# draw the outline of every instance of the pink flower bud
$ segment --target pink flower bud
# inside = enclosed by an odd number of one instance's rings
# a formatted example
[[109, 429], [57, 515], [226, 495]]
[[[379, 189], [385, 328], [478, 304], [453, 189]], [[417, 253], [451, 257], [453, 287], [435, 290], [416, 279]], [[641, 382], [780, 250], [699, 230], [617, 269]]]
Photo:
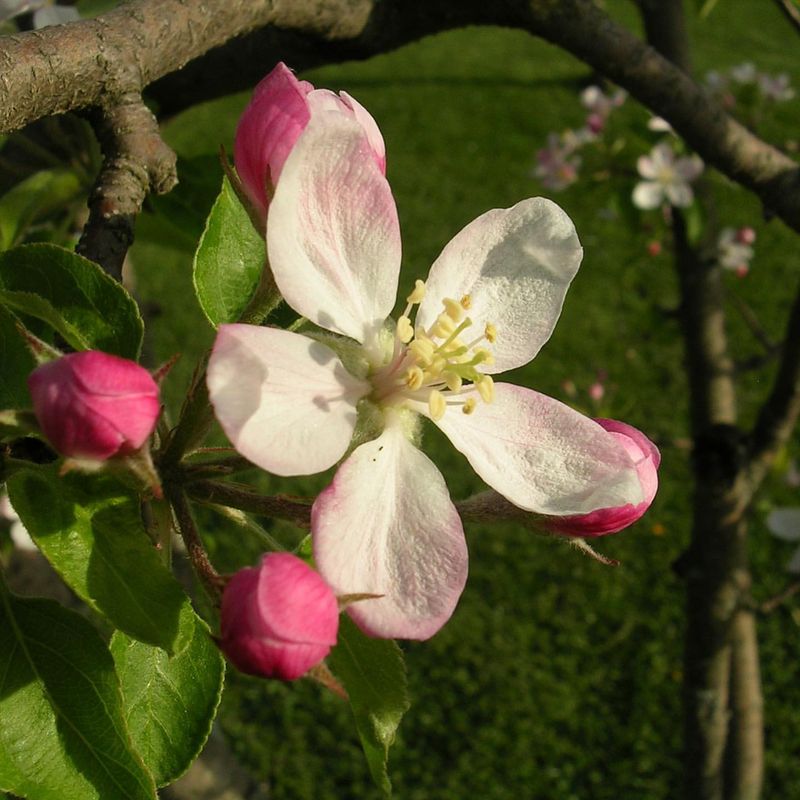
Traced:
[[756, 232], [752, 227], [746, 226], [738, 229], [736, 232], [735, 238], [738, 243], [745, 245], [752, 245], [756, 239]]
[[327, 90], [315, 90], [310, 82], [298, 80], [284, 63], [280, 62], [256, 87], [251, 101], [240, 118], [234, 141], [234, 161], [236, 170], [251, 201], [264, 218], [282, 168], [296, 142], [308, 123], [312, 113], [336, 111], [350, 116], [362, 126], [379, 167], [385, 173], [385, 148], [381, 134], [373, 118], [360, 104], [344, 92], [339, 96]]
[[160, 411], [159, 388], [148, 371], [132, 361], [99, 351], [85, 351], [64, 356], [35, 369], [28, 378], [35, 413], [44, 434], [56, 450], [64, 456], [100, 461], [132, 453], [142, 447], [154, 429]]
[[631, 503], [611, 508], [598, 509], [587, 514], [562, 517], [548, 517], [545, 527], [553, 533], [578, 537], [594, 537], [616, 532], [636, 522], [647, 510], [655, 496], [658, 485], [657, 469], [660, 463], [660, 454], [657, 448], [642, 432], [631, 426], [618, 421], [607, 419], [597, 419], [596, 422], [615, 436], [635, 462], [643, 496], [642, 501], [635, 505]]
[[317, 573], [296, 556], [285, 553], [269, 553], [263, 557], [260, 566], [238, 571], [226, 586], [222, 599], [220, 647], [230, 661], [241, 671], [249, 674], [285, 680], [294, 680], [322, 661], [336, 642], [339, 622], [338, 602], [331, 589]]

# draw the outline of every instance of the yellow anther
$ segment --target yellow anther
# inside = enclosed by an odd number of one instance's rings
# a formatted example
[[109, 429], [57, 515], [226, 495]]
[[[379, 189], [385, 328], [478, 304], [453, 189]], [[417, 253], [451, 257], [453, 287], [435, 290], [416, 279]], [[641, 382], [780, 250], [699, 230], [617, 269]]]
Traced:
[[413, 290], [407, 298], [407, 303], [412, 304], [419, 304], [424, 298], [426, 290], [425, 283], [421, 280], [417, 279], [415, 282], [415, 286]]
[[456, 328], [455, 322], [445, 313], [441, 313], [437, 319], [431, 331], [431, 335], [436, 338], [446, 338], [450, 336], [455, 332]]
[[474, 397], [468, 397], [465, 401], [462, 407], [462, 412], [467, 415], [472, 414], [476, 407], [477, 403]]
[[408, 349], [424, 367], [431, 363], [435, 347], [429, 339], [416, 337], [409, 345]]
[[493, 354], [488, 350], [484, 348], [476, 348], [474, 352], [473, 363], [477, 365], [482, 363], [490, 365], [494, 364], [495, 360]]
[[452, 372], [445, 372], [443, 375], [444, 380], [449, 390], [456, 394], [460, 392], [463, 382], [461, 376]]
[[430, 415], [432, 420], [437, 421], [443, 417], [446, 409], [446, 402], [442, 393], [437, 390], [431, 390], [428, 401]]
[[450, 298], [445, 298], [443, 301], [445, 312], [455, 323], [459, 322], [462, 318], [464, 314], [464, 307], [458, 302]]
[[407, 316], [402, 316], [398, 319], [396, 328], [398, 337], [402, 343], [407, 344], [414, 336], [414, 330], [410, 320]]
[[495, 394], [493, 379], [487, 375], [481, 375], [479, 380], [476, 381], [475, 386], [483, 401], [490, 404], [493, 401]]
[[496, 340], [497, 336], [497, 331], [495, 325], [489, 322], [485, 326], [484, 335], [488, 342], [493, 344]]
[[405, 377], [405, 381], [408, 388], [414, 391], [418, 390], [422, 385], [424, 381], [424, 374], [422, 369], [418, 366], [414, 366], [407, 371]]
[[472, 304], [471, 297], [469, 294], [465, 294], [460, 301], [460, 305], [466, 310], [470, 309]]

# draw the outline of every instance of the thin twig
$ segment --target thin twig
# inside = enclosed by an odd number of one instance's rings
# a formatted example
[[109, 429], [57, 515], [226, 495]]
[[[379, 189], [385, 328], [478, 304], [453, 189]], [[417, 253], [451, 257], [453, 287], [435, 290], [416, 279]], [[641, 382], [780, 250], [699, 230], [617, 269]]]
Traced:
[[778, 593], [772, 597], [764, 601], [758, 606], [758, 610], [764, 614], [769, 614], [785, 603], [800, 591], [800, 580], [794, 580]]
[[800, 34], [800, 10], [796, 4], [790, 0], [775, 0], [776, 4], [796, 30]]
[[218, 604], [225, 585], [225, 581], [214, 568], [202, 543], [185, 494], [179, 490], [169, 490], [169, 498], [175, 512], [179, 532], [185, 544], [188, 557], [198, 577], [214, 602]]
[[121, 278], [124, 259], [133, 240], [135, 218], [141, 210], [143, 201], [150, 191], [160, 194], [170, 191], [177, 182], [176, 155], [161, 139], [156, 119], [137, 93], [132, 93], [108, 108], [90, 115], [105, 158], [89, 202], [90, 214], [77, 248], [78, 252], [99, 264], [116, 279]]
[[309, 529], [311, 516], [311, 501], [282, 495], [274, 496], [259, 495], [246, 486], [228, 482], [218, 482], [206, 480], [187, 483], [184, 488], [187, 494], [197, 502], [226, 506], [265, 516], [287, 520], [302, 528]]

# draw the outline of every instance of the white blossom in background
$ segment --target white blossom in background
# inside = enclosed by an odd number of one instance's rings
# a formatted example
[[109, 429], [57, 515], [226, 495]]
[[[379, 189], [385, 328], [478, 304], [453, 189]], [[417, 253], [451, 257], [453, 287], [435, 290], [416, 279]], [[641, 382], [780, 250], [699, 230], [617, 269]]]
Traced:
[[610, 94], [606, 94], [599, 86], [591, 85], [581, 92], [580, 97], [581, 103], [589, 112], [586, 122], [586, 128], [594, 134], [600, 134], [612, 110], [622, 105], [627, 97], [627, 93], [623, 90], [617, 90]]
[[14, 544], [18, 549], [28, 551], [34, 551], [38, 549], [12, 506], [7, 494], [3, 493], [0, 497], [0, 519], [10, 526], [9, 529], [10, 536]]
[[[800, 542], [800, 507], [776, 508], [768, 515], [766, 522], [768, 528], [775, 537], [784, 541], [793, 542]], [[794, 574], [800, 574], [800, 547], [794, 553], [787, 565], [787, 571]]]
[[651, 116], [647, 124], [648, 129], [655, 132], [668, 133], [675, 133], [669, 122], [660, 116]]
[[781, 73], [777, 75], [771, 75], [763, 73], [758, 76], [758, 85], [764, 97], [774, 102], [783, 102], [793, 99], [795, 95], [795, 91], [790, 85], [790, 79], [787, 73]]
[[653, 148], [649, 155], [638, 157], [637, 168], [640, 175], [644, 180], [638, 183], [634, 189], [632, 197], [634, 205], [641, 209], [655, 209], [662, 205], [667, 204], [677, 207], [687, 207], [692, 203], [694, 196], [690, 183], [700, 175], [704, 166], [702, 160], [696, 155], [677, 158], [669, 144], [662, 142]]
[[717, 244], [717, 259], [720, 266], [735, 273], [741, 277], [747, 274], [750, 268], [750, 262], [754, 253], [751, 245], [755, 240], [755, 232], [752, 228], [744, 227], [737, 229], [726, 227], [720, 233]]
[[0, 22], [8, 20], [25, 13], [33, 12], [33, 25], [35, 29], [71, 22], [80, 19], [80, 15], [77, 9], [72, 6], [55, 5], [51, 0], [0, 0]]
[[758, 75], [755, 65], [751, 62], [744, 62], [731, 68], [730, 73], [731, 78], [736, 82], [742, 84], [750, 84], [756, 82]]
[[534, 170], [534, 176], [539, 179], [545, 188], [555, 191], [560, 191], [566, 188], [577, 180], [581, 161], [575, 150], [584, 143], [574, 132], [570, 131], [563, 135], [552, 133], [548, 136], [547, 146], [536, 153], [537, 164]]

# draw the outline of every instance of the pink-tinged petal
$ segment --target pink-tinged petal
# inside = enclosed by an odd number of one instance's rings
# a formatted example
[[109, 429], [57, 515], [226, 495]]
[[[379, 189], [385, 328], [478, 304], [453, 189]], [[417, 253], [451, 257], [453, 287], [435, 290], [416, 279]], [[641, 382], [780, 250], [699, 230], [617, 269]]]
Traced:
[[662, 186], [658, 183], [653, 181], [644, 181], [637, 184], [633, 192], [632, 198], [634, 205], [638, 208], [647, 210], [656, 208], [661, 205], [664, 199], [664, 194]]
[[375, 160], [383, 175], [386, 170], [386, 153], [384, 140], [375, 120], [367, 110], [352, 97], [343, 91], [338, 95], [328, 89], [318, 89], [308, 95], [308, 102], [312, 115], [321, 111], [336, 111], [348, 115], [358, 122], [366, 135]]
[[664, 186], [664, 192], [671, 205], [681, 208], [688, 207], [692, 202], [694, 197], [692, 189], [688, 184], [682, 183], [675, 183]]
[[363, 342], [379, 328], [394, 306], [401, 255], [399, 223], [390, 187], [377, 165], [366, 134], [356, 121], [334, 111], [315, 113], [284, 166], [282, 176], [270, 207], [267, 231], [268, 254], [277, 285], [291, 307], [320, 326]]
[[369, 385], [351, 376], [331, 349], [309, 338], [283, 330], [240, 324], [220, 325], [209, 362], [207, 378], [210, 399], [219, 422], [237, 451], [265, 470], [280, 475], [304, 475], [323, 471], [338, 461], [346, 451], [355, 427], [357, 401], [371, 390]]
[[465, 455], [478, 475], [490, 486], [520, 508], [542, 514], [563, 515], [587, 513], [596, 509], [641, 502], [643, 494], [634, 462], [614, 435], [607, 432], [597, 423], [556, 400], [528, 389], [504, 383], [495, 384], [495, 398], [490, 404], [483, 403], [473, 389], [463, 392], [462, 397], [476, 396], [477, 405], [473, 414], [465, 415], [454, 405], [436, 423], [457, 449]]
[[308, 122], [310, 115], [306, 97], [314, 88], [307, 81], [299, 81], [284, 63], [280, 62], [256, 87], [252, 99], [239, 120], [234, 142], [234, 161], [237, 172], [248, 195], [256, 207], [265, 217], [268, 203], [268, 195], [272, 194], [285, 161]]
[[657, 178], [658, 168], [654, 161], [654, 159], [646, 155], [642, 155], [637, 160], [637, 169], [641, 177], [651, 180], [655, 180]]
[[337, 594], [370, 593], [384, 596], [354, 603], [347, 611], [366, 634], [386, 638], [426, 639], [438, 631], [450, 617], [464, 587], [467, 574], [467, 552], [462, 525], [442, 477], [435, 465], [406, 439], [401, 429], [389, 426], [379, 438], [360, 446], [339, 468], [331, 485], [319, 495], [312, 508], [312, 533], [316, 566]]
[[800, 540], [800, 508], [778, 508], [771, 511], [767, 518], [766, 523], [771, 533], [778, 538], [790, 542]]
[[486, 323], [493, 323], [497, 332], [497, 344], [489, 346], [495, 358], [494, 365], [482, 367], [486, 373], [498, 373], [525, 364], [533, 358], [550, 336], [560, 313], [568, 286], [577, 272], [583, 253], [572, 221], [558, 205], [544, 198], [530, 198], [508, 209], [496, 209], [483, 214], [467, 226], [449, 243], [431, 268], [426, 293], [416, 319], [417, 324], [429, 327], [442, 310], [442, 298], [447, 297], [457, 299], [469, 294], [472, 302], [467, 313], [475, 326], [464, 333], [464, 339], [481, 333]]
[[557, 517], [551, 517], [544, 526], [552, 532], [568, 536], [593, 537], [617, 532], [629, 526], [642, 517], [652, 503], [658, 488], [658, 477], [657, 472], [661, 458], [658, 449], [641, 431], [623, 422], [607, 419], [596, 419], [597, 423], [616, 438], [634, 462], [640, 483], [642, 498], [641, 502], [630, 502], [611, 507], [601, 508], [584, 515]]

